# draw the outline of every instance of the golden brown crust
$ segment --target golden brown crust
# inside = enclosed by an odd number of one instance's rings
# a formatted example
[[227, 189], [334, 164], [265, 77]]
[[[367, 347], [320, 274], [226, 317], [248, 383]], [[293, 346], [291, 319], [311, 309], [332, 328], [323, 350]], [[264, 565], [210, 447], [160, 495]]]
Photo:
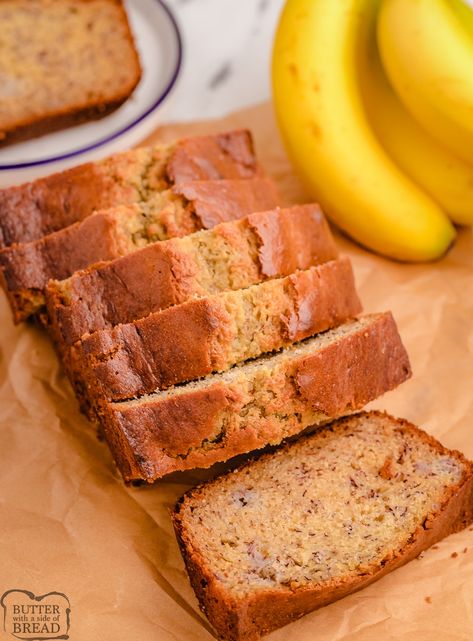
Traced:
[[[326, 220], [319, 205], [296, 205], [291, 208], [292, 215], [280, 218], [276, 226], [272, 217], [248, 216], [248, 223], [259, 239], [259, 255], [262, 273], [269, 277], [275, 277], [302, 269], [307, 265], [322, 263], [337, 255], [337, 250]], [[293, 219], [297, 217], [298, 225], [293, 224]]]
[[[300, 395], [309, 402], [314, 408], [323, 412], [329, 416], [339, 415], [347, 405], [353, 408], [360, 408], [366, 403], [367, 389], [374, 399], [387, 390], [392, 389], [398, 384], [400, 364], [406, 379], [410, 374], [410, 367], [405, 355], [405, 348], [398, 339], [398, 331], [390, 313], [385, 314], [376, 323], [357, 333], [346, 337], [343, 350], [335, 343], [327, 346], [322, 353], [315, 353], [301, 361], [295, 374], [295, 381]], [[360, 381], [359, 385], [353, 385], [353, 380]], [[366, 349], [366, 344], [370, 344], [370, 349]]]
[[137, 191], [131, 185], [126, 193], [103, 172], [98, 164], [88, 163], [35, 181], [21, 186], [8, 188], [0, 191], [0, 247], [6, 247], [15, 243], [30, 241], [67, 226], [88, 216], [96, 207], [105, 208], [110, 207], [121, 197], [132, 202], [138, 199]]
[[[183, 302], [193, 296], [207, 294], [198, 281], [198, 267], [193, 259], [172, 241], [163, 241], [106, 264], [75, 274], [69, 281], [69, 291], [67, 302], [53, 282], [46, 288], [46, 301], [52, 329], [57, 341], [69, 345], [80, 339], [82, 335], [123, 323], [131, 322], [161, 309]], [[268, 277], [285, 276], [297, 269], [306, 269], [316, 264], [335, 258], [337, 253], [329, 228], [323, 217], [311, 216], [309, 212], [319, 209], [311, 204], [253, 214], [241, 223], [224, 223], [215, 230], [222, 235], [235, 236], [242, 235], [241, 225], [254, 232], [255, 242], [258, 248], [258, 278], [250, 277], [247, 283], [239, 286], [248, 286]], [[291, 235], [284, 235], [289, 225], [300, 230], [300, 235], [317, 240], [301, 240], [306, 245], [315, 249], [301, 252], [294, 241], [295, 232]], [[274, 230], [267, 234], [262, 231], [272, 226]]]
[[[259, 178], [254, 180], [237, 181], [239, 188], [235, 189], [235, 181], [220, 180], [216, 183], [212, 181], [203, 181], [182, 183], [173, 187], [173, 192], [192, 203], [194, 212], [200, 223], [200, 227], [204, 229], [210, 229], [221, 223], [237, 219], [254, 212], [264, 211], [275, 206], [281, 205], [281, 197], [274, 182], [266, 178]], [[251, 184], [254, 188], [247, 188]], [[220, 184], [220, 189], [215, 188]]]
[[192, 181], [175, 185], [172, 190], [174, 194], [181, 197], [192, 204], [192, 211], [198, 222], [197, 229], [211, 229], [220, 223], [232, 221], [247, 216], [251, 213], [268, 210], [281, 204], [281, 196], [275, 184], [271, 179], [263, 177], [251, 178], [253, 179], [242, 180]]
[[[258, 326], [252, 326], [247, 336], [244, 316], [234, 316], [227, 311], [225, 305], [228, 294], [222, 294], [190, 301], [150, 315], [134, 323], [96, 332], [86, 337], [72, 347], [75, 375], [87, 382], [88, 396], [95, 399], [116, 401], [138, 396], [182, 382], [202, 377], [214, 371], [221, 371], [240, 361], [259, 355], [264, 351], [273, 351], [338, 325], [357, 315], [362, 309], [356, 293], [349, 259], [341, 259], [253, 287], [256, 304], [261, 301], [264, 321]], [[239, 335], [249, 342], [232, 359], [233, 339]], [[264, 307], [269, 297], [274, 303], [267, 316]], [[244, 292], [240, 297], [232, 296], [231, 301], [238, 300], [242, 309], [244, 304]], [[256, 345], [264, 345], [264, 350], [258, 349], [258, 353], [247, 352]], [[251, 314], [257, 315], [256, 308]]]
[[58, 131], [73, 126], [86, 122], [101, 119], [113, 112], [127, 100], [136, 87], [141, 77], [141, 73], [135, 77], [134, 84], [113, 98], [95, 105], [86, 107], [78, 106], [74, 109], [69, 109], [63, 113], [58, 112], [52, 115], [33, 120], [31, 119], [25, 120], [18, 126], [2, 133], [6, 134], [4, 138], [0, 138], [0, 149], [15, 143], [20, 142]]
[[192, 181], [228, 179], [245, 179], [254, 177], [263, 173], [258, 165], [251, 135], [248, 130], [237, 130], [212, 136], [203, 136], [184, 139], [176, 144], [175, 149], [167, 165], [167, 175], [171, 184], [179, 184]]
[[200, 180], [220, 178], [247, 178], [259, 173], [253, 151], [251, 136], [248, 131], [237, 131], [224, 134], [188, 139], [169, 145], [147, 149], [139, 149], [116, 154], [103, 161], [85, 164], [20, 186], [0, 190], [0, 247], [32, 241], [84, 219], [95, 210], [108, 208], [120, 204], [129, 204], [145, 200], [148, 188], [163, 189], [186, 180]]
[[[122, 432], [134, 452], [134, 461], [127, 460], [128, 453], [113, 451], [114, 457], [126, 480], [142, 479], [150, 482], [172, 471], [209, 466], [218, 461], [225, 461], [236, 455], [281, 442], [286, 437], [299, 433], [316, 421], [323, 422], [360, 408], [381, 394], [397, 386], [410, 377], [410, 365], [391, 314], [372, 315], [359, 329], [341, 335], [331, 343], [323, 344], [309, 356], [289, 354], [274, 372], [267, 367], [258, 373], [258, 383], [265, 391], [264, 410], [249, 412], [255, 402], [254, 391], [248, 394], [253, 374], [245, 373], [244, 366], [237, 371], [239, 377], [228, 382], [214, 377], [206, 386], [162, 398], [157, 397], [131, 404], [113, 403], [101, 408], [107, 438], [116, 431]], [[344, 386], [329, 386], [339, 370], [338, 361], [363, 363], [363, 367], [350, 368], [344, 375]], [[138, 476], [127, 476], [126, 467], [140, 471]]]
[[[41, 302], [40, 293], [51, 279], [61, 280], [69, 277], [75, 272], [101, 261], [111, 260], [140, 249], [133, 243], [132, 230], [125, 232], [126, 220], [137, 216], [142, 212], [145, 221], [146, 213], [137, 203], [96, 212], [82, 221], [36, 240], [0, 250], [0, 267], [3, 272], [3, 281], [13, 314], [15, 322], [20, 322], [36, 311]], [[165, 191], [160, 201], [149, 206], [154, 217], [162, 222], [162, 235], [167, 238], [186, 235], [202, 229], [208, 229], [222, 221], [239, 219], [258, 209], [265, 209], [279, 205], [280, 197], [274, 184], [269, 178], [256, 178], [245, 180], [217, 180], [186, 183], [173, 194]], [[172, 216], [172, 211], [177, 201], [184, 211], [179, 220]]]
[[71, 345], [84, 334], [146, 316], [151, 312], [176, 304], [183, 298], [190, 296], [197, 289], [194, 283], [197, 267], [191, 257], [165, 241], [161, 243], [156, 243], [144, 249], [91, 270], [87, 270], [72, 277], [70, 283], [70, 304], [64, 304], [61, 295], [52, 282], [46, 290], [46, 302], [52, 330], [56, 338], [56, 342]]
[[[331, 318], [330, 325], [338, 318], [341, 310], [345, 311], [359, 309], [351, 315], [356, 315], [362, 311], [361, 303], [358, 299], [355, 288], [354, 277], [349, 258], [342, 258], [334, 261], [323, 262], [311, 278], [301, 278], [296, 274], [289, 276], [290, 287], [295, 304], [293, 311], [285, 320], [287, 337], [291, 342], [296, 342], [313, 334], [322, 331], [322, 327], [315, 322], [317, 310], [323, 310], [326, 315]], [[319, 255], [325, 255], [325, 251], [320, 248]]]
[[[172, 514], [173, 525], [191, 582], [201, 607], [221, 637], [230, 641], [256, 641], [260, 636], [280, 627], [306, 614], [363, 588], [416, 557], [423, 551], [448, 535], [461, 530], [473, 521], [473, 465], [458, 452], [448, 450], [432, 437], [403, 419], [395, 419], [379, 412], [360, 413], [360, 416], [384, 416], [397, 423], [400, 431], [412, 432], [435, 448], [439, 453], [454, 456], [465, 466], [466, 470], [460, 482], [446, 491], [442, 503], [435, 512], [431, 512], [399, 553], [393, 554], [380, 564], [358, 575], [347, 576], [345, 580], [331, 581], [314, 586], [302, 586], [292, 589], [286, 586], [277, 589], [261, 591], [253, 596], [236, 600], [228, 593], [208, 566], [202, 553], [194, 547], [180, 515], [180, 506], [187, 501], [199, 501], [200, 486], [190, 491], [179, 500]], [[350, 421], [354, 417], [348, 417], [340, 422]], [[252, 465], [251, 459], [243, 467]], [[290, 450], [291, 444], [282, 447]], [[219, 483], [218, 477], [211, 483]], [[260, 458], [270, 457], [270, 453]]]
[[99, 403], [101, 399], [122, 400], [167, 387], [180, 382], [197, 378], [213, 371], [212, 346], [216, 335], [222, 337], [221, 327], [231, 323], [231, 319], [216, 299], [201, 298], [158, 312], [132, 324], [121, 325], [109, 331], [100, 331], [86, 337], [71, 348], [75, 376], [87, 382], [87, 395]]
[[0, 266], [4, 290], [8, 297], [15, 323], [25, 320], [31, 313], [35, 313], [37, 309], [28, 304], [33, 297], [38, 297], [51, 278], [61, 280], [67, 278], [75, 271], [82, 269], [96, 262], [113, 259], [120, 255], [120, 246], [116, 232], [116, 219], [106, 211], [91, 215], [84, 220], [32, 242], [16, 245], [0, 250]]

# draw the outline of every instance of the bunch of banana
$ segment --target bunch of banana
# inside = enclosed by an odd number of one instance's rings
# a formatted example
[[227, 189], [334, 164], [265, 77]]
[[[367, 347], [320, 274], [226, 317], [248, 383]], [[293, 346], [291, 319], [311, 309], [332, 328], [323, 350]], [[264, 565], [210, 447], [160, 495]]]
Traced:
[[455, 224], [473, 224], [473, 12], [460, 0], [293, 0], [287, 0], [276, 35], [273, 56], [273, 92], [278, 121], [288, 152], [311, 192], [338, 226], [363, 245], [387, 256], [406, 261], [428, 261], [442, 256], [455, 239]]

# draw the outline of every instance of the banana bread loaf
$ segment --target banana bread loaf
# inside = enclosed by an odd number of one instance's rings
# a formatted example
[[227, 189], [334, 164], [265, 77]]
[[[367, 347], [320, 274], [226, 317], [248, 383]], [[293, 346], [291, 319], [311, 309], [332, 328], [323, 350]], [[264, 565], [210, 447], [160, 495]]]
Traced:
[[141, 77], [141, 68], [124, 8], [121, 0], [1, 0], [0, 5], [0, 23], [2, 27], [0, 66], [1, 88], [0, 113], [0, 139], [7, 143], [31, 137], [88, 119], [101, 117], [120, 105], [130, 96]]
[[253, 641], [268, 632], [366, 586], [419, 555], [424, 550], [449, 534], [461, 530], [473, 521], [473, 465], [457, 452], [448, 450], [415, 426], [381, 413], [371, 412], [358, 414], [323, 427], [308, 437], [304, 437], [189, 492], [177, 504], [173, 514], [174, 527], [190, 578], [201, 607], [221, 638], [231, 641]]
[[286, 349], [273, 356], [264, 356], [220, 374], [133, 400], [102, 405], [99, 409], [102, 417], [104, 432], [117, 464], [125, 480], [144, 480], [150, 482], [170, 472], [208, 466], [218, 461], [225, 461], [236, 455], [281, 442], [285, 438], [299, 433], [312, 424], [319, 424], [361, 408], [370, 401], [398, 385], [410, 376], [409, 362], [391, 313], [363, 317]]
[[235, 364], [281, 348], [347, 321], [361, 312], [361, 305], [357, 296], [350, 261], [345, 258], [303, 271], [299, 271], [282, 279], [273, 279], [242, 290], [229, 291], [197, 299], [151, 314], [143, 319], [108, 330], [101, 330], [85, 337], [71, 348], [71, 360], [75, 379], [82, 380], [88, 399], [95, 399], [95, 404], [108, 400], [114, 401], [127, 399], [201, 377], [216, 371], [223, 371]]
[[89, 163], [19, 186], [0, 190], [0, 247], [35, 240], [83, 219], [96, 210], [148, 200], [156, 192], [187, 181], [250, 178], [261, 172], [255, 158], [251, 136], [248, 131], [236, 131], [222, 134], [184, 139], [175, 143], [117, 153], [99, 162]]
[[132, 252], [153, 242], [187, 234], [212, 227], [219, 222], [238, 219], [256, 211], [263, 211], [279, 205], [281, 201], [274, 183], [269, 178], [256, 178], [245, 180], [224, 180], [188, 182], [157, 193], [145, 202], [120, 206], [94, 213], [82, 221], [34, 241], [13, 246], [0, 250], [0, 281], [7, 294], [16, 324], [37, 312], [44, 304], [44, 289], [50, 279], [66, 279], [75, 272], [100, 261], [110, 260]]
[[337, 255], [335, 244], [326, 221], [317, 205], [306, 205], [252, 214], [242, 220], [223, 223], [210, 230], [157, 243], [111, 262], [89, 268], [64, 281], [51, 281], [45, 290], [50, 331], [57, 346], [71, 345], [87, 333], [143, 318], [150, 313], [185, 301], [193, 297], [211, 294], [227, 289], [240, 289], [269, 278], [286, 276], [298, 269], [304, 269], [334, 259]]

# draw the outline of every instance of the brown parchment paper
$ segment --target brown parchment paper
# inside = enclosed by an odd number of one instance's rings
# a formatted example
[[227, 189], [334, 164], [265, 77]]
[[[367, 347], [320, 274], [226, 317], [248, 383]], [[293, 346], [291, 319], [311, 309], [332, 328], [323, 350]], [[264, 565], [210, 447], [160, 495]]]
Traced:
[[[14, 328], [4, 295], [0, 299], [0, 594], [13, 588], [27, 589], [39, 595], [52, 591], [65, 592], [71, 603], [70, 641], [205, 641], [213, 638], [209, 625], [199, 612], [171, 529], [168, 510], [181, 493], [211, 473], [198, 472], [175, 475], [146, 488], [126, 488], [116, 471], [106, 446], [98, 441], [93, 429], [79, 413], [72, 393], [45, 335], [32, 324]], [[427, 265], [400, 265], [369, 253], [338, 234], [341, 250], [352, 258], [359, 290], [366, 312], [392, 309], [410, 355], [414, 373], [413, 379], [372, 405], [420, 424], [450, 448], [457, 448], [473, 459], [473, 238], [471, 230], [461, 230], [456, 246], [442, 261]], [[268, 636], [273, 641], [399, 641], [471, 641], [473, 637], [473, 529], [452, 536], [405, 567], [363, 591], [308, 616]], [[245, 126], [253, 130], [259, 156], [290, 202], [310, 200], [287, 163], [268, 104], [232, 115], [224, 120], [161, 128], [146, 141], [170, 140], [178, 136]], [[14, 638], [3, 631], [3, 613], [0, 609], [0, 640]]]

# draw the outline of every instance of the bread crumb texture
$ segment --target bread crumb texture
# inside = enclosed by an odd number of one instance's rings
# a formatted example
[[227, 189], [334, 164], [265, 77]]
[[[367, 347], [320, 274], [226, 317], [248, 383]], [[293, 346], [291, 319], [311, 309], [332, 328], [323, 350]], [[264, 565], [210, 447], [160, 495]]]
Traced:
[[199, 489], [182, 502], [179, 517], [187, 540], [227, 590], [239, 597], [260, 590], [320, 584], [341, 580], [348, 575], [365, 573], [399, 553], [430, 513], [439, 510], [449, 487], [461, 482], [468, 464], [455, 455], [441, 448], [415, 428], [403, 426], [387, 416], [377, 414], [370, 418], [363, 414], [335, 424], [219, 479]]
[[116, 0], [3, 0], [0, 4], [1, 39], [0, 44], [0, 131], [8, 131], [42, 118], [89, 108], [99, 108], [111, 102], [120, 102], [130, 94], [140, 77], [140, 66], [122, 4]]

